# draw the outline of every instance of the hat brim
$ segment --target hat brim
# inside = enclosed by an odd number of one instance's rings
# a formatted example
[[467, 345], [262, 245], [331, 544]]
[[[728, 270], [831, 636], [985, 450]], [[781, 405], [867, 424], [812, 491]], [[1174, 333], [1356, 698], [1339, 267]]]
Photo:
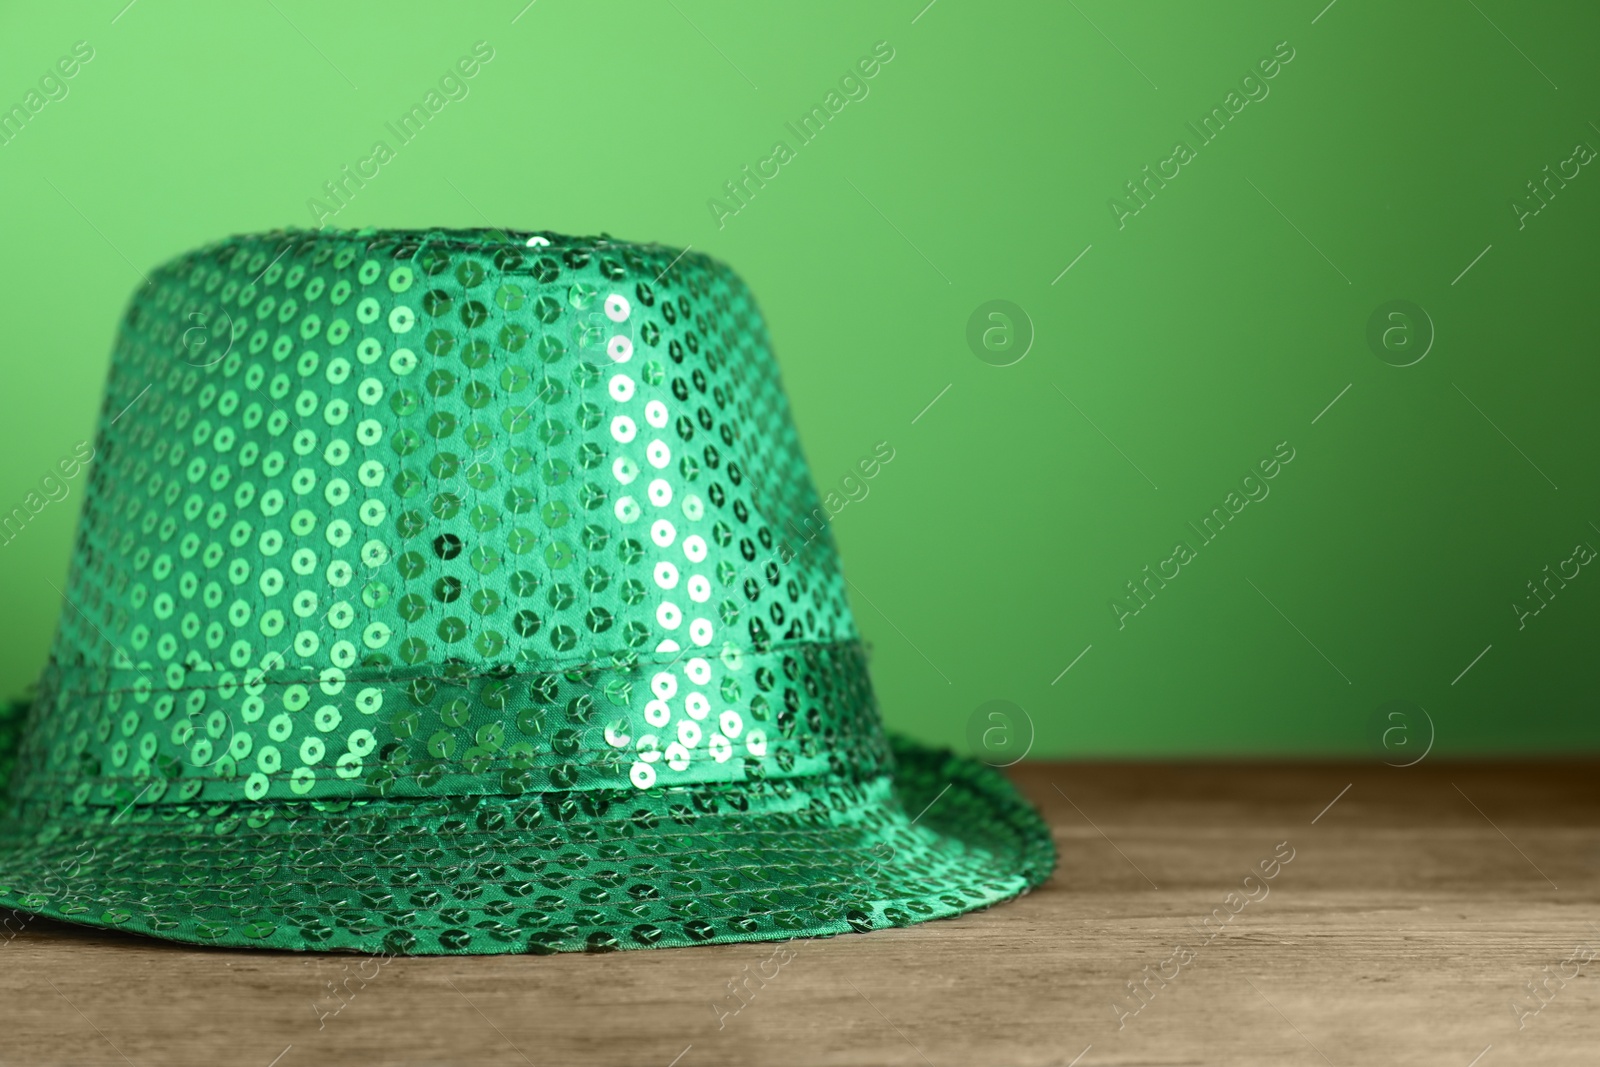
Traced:
[[981, 909], [1020, 895], [1050, 877], [1057, 857], [1048, 826], [1006, 778], [974, 760], [891, 735], [896, 764], [892, 780], [795, 782], [781, 808], [741, 811], [742, 791], [728, 785], [600, 798], [579, 792], [505, 797], [206, 805], [136, 805], [124, 811], [59, 812], [32, 831], [12, 820], [0, 827], [0, 906], [74, 923], [202, 945], [414, 955], [582, 951], [786, 939], [906, 925]]

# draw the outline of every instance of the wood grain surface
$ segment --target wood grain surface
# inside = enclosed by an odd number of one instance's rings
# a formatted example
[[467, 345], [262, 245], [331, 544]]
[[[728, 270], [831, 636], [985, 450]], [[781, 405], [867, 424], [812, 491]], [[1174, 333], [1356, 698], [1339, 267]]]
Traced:
[[398, 959], [198, 949], [36, 921], [0, 948], [0, 1064], [276, 1064], [612, 1064], [689, 1067], [719, 1064], [1023, 1065], [1420, 1065], [1597, 1064], [1600, 1052], [1600, 761], [1551, 763], [1293, 764], [1020, 764], [1011, 773], [1050, 819], [1063, 860], [1042, 890], [986, 912], [905, 929], [818, 940], [589, 955]]

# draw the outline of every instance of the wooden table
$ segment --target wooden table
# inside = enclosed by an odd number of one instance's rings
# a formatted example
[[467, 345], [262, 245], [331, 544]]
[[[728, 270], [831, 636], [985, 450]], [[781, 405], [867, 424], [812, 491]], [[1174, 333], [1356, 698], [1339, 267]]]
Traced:
[[[362, 957], [195, 949], [38, 921], [0, 950], [0, 991], [5, 1007], [0, 1063], [155, 1064], [617, 1064], [692, 1067], [714, 1064], [1102, 1065], [1106, 1064], [1331, 1065], [1422, 1064], [1458, 1067], [1600, 1063], [1600, 762], [1450, 764], [1431, 760], [1410, 768], [1335, 763], [1029, 764], [1012, 772], [1051, 822], [1063, 859], [1052, 881], [1030, 896], [984, 913], [893, 931], [793, 943], [795, 957], [733, 1014], [727, 985], [771, 956], [772, 945], [753, 944], [587, 956], [397, 959], [378, 970]], [[334, 1015], [330, 987], [362, 964], [373, 978]]]

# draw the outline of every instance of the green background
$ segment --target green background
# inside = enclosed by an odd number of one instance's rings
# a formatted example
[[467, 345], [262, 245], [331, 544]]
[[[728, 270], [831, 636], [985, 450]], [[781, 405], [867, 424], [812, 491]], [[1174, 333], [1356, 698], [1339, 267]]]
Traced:
[[[975, 708], [1000, 698], [1027, 710], [1037, 755], [1374, 754], [1376, 708], [1400, 698], [1427, 710], [1439, 754], [1595, 750], [1600, 580], [1588, 567], [1520, 630], [1513, 603], [1584, 540], [1600, 546], [1595, 308], [1600, 176], [1590, 164], [1520, 229], [1511, 201], [1582, 142], [1600, 148], [1594, 7], [1477, 2], [1230, 4], [976, 4], [955, 0], [757, 6], [694, 0], [337, 6], [289, 0], [231, 5], [112, 0], [0, 14], [0, 107], [9, 108], [82, 39], [96, 54], [0, 153], [0, 283], [5, 315], [1, 510], [16, 507], [94, 426], [115, 324], [143, 269], [225, 234], [314, 223], [306, 202], [383, 138], [396, 154], [332, 221], [336, 226], [508, 226], [691, 245], [733, 263], [763, 301], [815, 479], [826, 493], [885, 441], [896, 456], [834, 520], [887, 720], [926, 739], [964, 745]], [[47, 655], [83, 477], [0, 550], [8, 610], [0, 618], [0, 684], [19, 691]], [[1365, 339], [1369, 315], [1395, 298], [1422, 305], [1437, 333], [1425, 360], [1405, 368], [1380, 361]], [[1029, 316], [1036, 339], [1020, 363], [993, 367], [967, 346], [968, 316], [990, 299], [1011, 300]], [[1215, 542], [1201, 547], [1190, 529], [1283, 440], [1296, 456]], [[481, 39], [495, 56], [408, 145], [386, 131]], [[1189, 129], [1283, 40], [1296, 54], [1215, 141], [1202, 147]], [[895, 55], [808, 145], [787, 130], [882, 40]], [[1182, 138], [1198, 156], [1120, 230], [1108, 202]], [[1183, 538], [1198, 556], [1122, 629], [1109, 603]], [[722, 226], [707, 203], [782, 139], [795, 157]]]

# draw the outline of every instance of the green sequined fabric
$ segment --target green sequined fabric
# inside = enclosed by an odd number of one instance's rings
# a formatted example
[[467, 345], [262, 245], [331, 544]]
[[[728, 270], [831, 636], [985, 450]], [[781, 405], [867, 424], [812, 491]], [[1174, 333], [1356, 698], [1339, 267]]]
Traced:
[[588, 950], [768, 939], [879, 928], [964, 912], [1017, 896], [1050, 875], [1056, 857], [1046, 826], [1001, 776], [977, 763], [888, 736], [882, 728], [832, 540], [824, 528], [759, 312], [740, 279], [696, 252], [544, 233], [332, 230], [235, 237], [170, 262], [137, 293], [119, 331], [60, 628], [33, 701], [0, 715], [0, 774], [14, 762], [0, 834], [0, 906], [196, 943], [419, 954]]

